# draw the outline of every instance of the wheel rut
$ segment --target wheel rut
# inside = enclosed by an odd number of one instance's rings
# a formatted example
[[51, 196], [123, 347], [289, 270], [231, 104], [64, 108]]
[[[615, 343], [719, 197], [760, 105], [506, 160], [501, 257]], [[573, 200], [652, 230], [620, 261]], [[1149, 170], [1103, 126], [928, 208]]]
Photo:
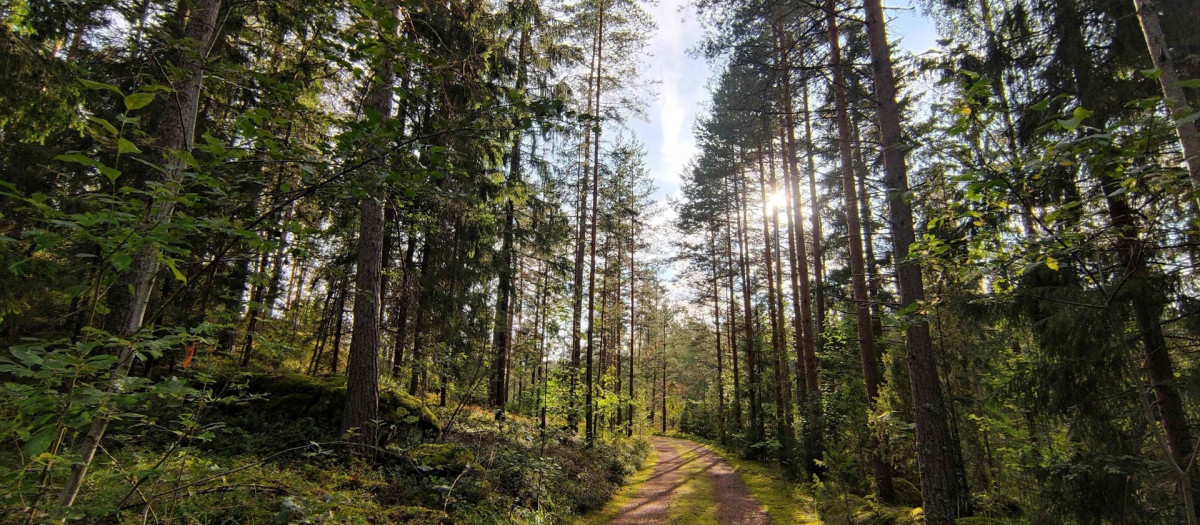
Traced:
[[653, 441], [659, 460], [649, 477], [634, 496], [609, 523], [613, 525], [629, 525], [683, 523], [718, 523], [724, 525], [767, 525], [771, 522], [762, 506], [747, 488], [731, 465], [714, 452], [703, 445], [682, 439], [659, 437]]

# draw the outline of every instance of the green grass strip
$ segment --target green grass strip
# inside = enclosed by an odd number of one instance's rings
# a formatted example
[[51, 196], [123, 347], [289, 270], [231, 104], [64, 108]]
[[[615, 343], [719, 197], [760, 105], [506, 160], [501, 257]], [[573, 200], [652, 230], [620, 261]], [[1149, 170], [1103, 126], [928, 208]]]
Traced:
[[[667, 523], [691, 525], [715, 525], [719, 524], [715, 494], [709, 472], [703, 469], [705, 463], [698, 460], [698, 452], [689, 451], [681, 454], [680, 458], [684, 465], [680, 472], [684, 482], [676, 491], [669, 508]], [[677, 451], [681, 448], [676, 446]]]
[[813, 497], [805, 492], [801, 485], [787, 481], [777, 466], [739, 458], [715, 443], [692, 436], [680, 435], [681, 438], [703, 443], [711, 450], [728, 462], [749, 490], [764, 508], [774, 524], [819, 524], [824, 523], [818, 515]]

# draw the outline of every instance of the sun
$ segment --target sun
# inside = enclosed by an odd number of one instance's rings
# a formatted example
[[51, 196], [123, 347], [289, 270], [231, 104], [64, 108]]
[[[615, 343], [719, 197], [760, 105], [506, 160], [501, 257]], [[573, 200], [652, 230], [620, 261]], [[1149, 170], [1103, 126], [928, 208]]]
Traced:
[[767, 210], [781, 210], [786, 209], [788, 201], [786, 193], [782, 190], [778, 190], [770, 195], [766, 203]]

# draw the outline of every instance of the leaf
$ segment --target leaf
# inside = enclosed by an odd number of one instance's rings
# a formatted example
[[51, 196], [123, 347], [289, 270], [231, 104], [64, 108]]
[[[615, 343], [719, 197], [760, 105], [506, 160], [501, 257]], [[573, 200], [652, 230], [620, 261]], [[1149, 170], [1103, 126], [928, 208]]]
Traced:
[[27, 456], [31, 457], [39, 455], [47, 451], [50, 447], [56, 436], [57, 432], [56, 428], [47, 428], [39, 432], [30, 438], [24, 445], [23, 450]]
[[122, 271], [129, 267], [132, 264], [133, 260], [132, 256], [122, 253], [120, 254], [114, 254], [110, 259], [111, 262], [118, 271]]
[[1057, 120], [1058, 125], [1065, 129], [1069, 131], [1073, 131], [1077, 129], [1080, 124], [1082, 119], [1073, 118], [1064, 120], [1062, 119]]
[[120, 88], [114, 85], [105, 83], [92, 81], [84, 79], [79, 79], [80, 83], [89, 89], [96, 90], [108, 90], [124, 97], [124, 94]]
[[167, 257], [162, 258], [164, 264], [171, 270], [175, 278], [180, 281], [186, 283], [187, 279], [185, 275], [177, 268], [175, 260]]
[[142, 153], [142, 151], [132, 142], [124, 138], [118, 138], [118, 154], [127, 154]]
[[155, 98], [154, 93], [137, 92], [124, 97], [124, 103], [127, 111], [131, 111], [143, 108], [153, 102]]
[[122, 172], [116, 169], [109, 167], [101, 165], [98, 170], [112, 182], [114, 182], [121, 176]]
[[95, 167], [101, 165], [101, 163], [80, 153], [70, 153], [66, 154], [62, 154], [54, 157], [54, 160], [65, 162], [70, 162]]
[[1160, 69], [1145, 69], [1139, 71], [1145, 77], [1152, 80], [1157, 80], [1161, 76], [1162, 72]]
[[1179, 81], [1177, 84], [1180, 87], [1185, 88], [1189, 88], [1193, 89], [1200, 88], [1200, 78], [1195, 79], [1191, 79]]
[[1059, 271], [1059, 264], [1055, 258], [1047, 256], [1045, 263], [1050, 270]]
[[116, 127], [106, 120], [105, 119], [93, 116], [89, 116], [87, 120], [101, 126], [108, 132], [114, 136], [120, 135]]

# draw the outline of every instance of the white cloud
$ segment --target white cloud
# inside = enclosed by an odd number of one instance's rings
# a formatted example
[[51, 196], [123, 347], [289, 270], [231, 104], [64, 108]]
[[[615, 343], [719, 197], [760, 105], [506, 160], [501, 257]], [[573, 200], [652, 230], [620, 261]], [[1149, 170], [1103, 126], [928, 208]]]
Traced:
[[705, 61], [687, 56], [688, 49], [698, 44], [703, 36], [703, 30], [685, 0], [662, 0], [649, 9], [659, 28], [648, 43], [652, 54], [645, 61], [646, 77], [657, 83], [658, 96], [651, 102], [648, 111], [648, 123], [634, 123], [633, 130], [646, 144], [650, 171], [660, 189], [658, 196], [662, 198], [678, 193], [683, 168], [696, 151], [692, 128], [696, 115], [708, 95], [705, 88], [710, 71]]

